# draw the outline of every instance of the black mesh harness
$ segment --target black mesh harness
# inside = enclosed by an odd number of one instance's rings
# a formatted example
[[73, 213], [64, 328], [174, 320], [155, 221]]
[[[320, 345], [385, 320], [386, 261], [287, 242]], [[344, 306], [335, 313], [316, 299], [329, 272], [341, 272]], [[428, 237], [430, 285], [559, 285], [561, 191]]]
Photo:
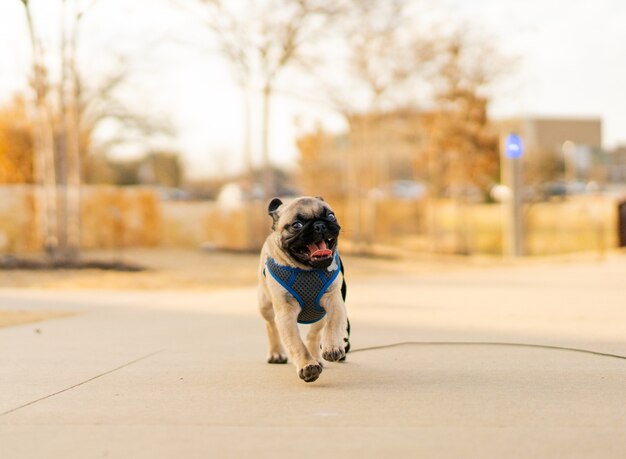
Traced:
[[333, 262], [327, 269], [316, 269], [306, 270], [278, 264], [273, 258], [268, 257], [266, 263], [266, 271], [284, 288], [297, 300], [301, 307], [297, 320], [300, 324], [309, 324], [314, 323], [322, 319], [327, 313], [320, 304], [320, 299], [335, 280], [341, 269], [341, 261], [337, 252]]

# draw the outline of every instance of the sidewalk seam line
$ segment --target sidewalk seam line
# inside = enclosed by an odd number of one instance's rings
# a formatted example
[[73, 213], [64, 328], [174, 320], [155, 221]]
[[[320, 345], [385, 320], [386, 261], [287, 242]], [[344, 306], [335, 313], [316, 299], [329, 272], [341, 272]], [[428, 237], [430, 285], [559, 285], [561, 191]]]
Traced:
[[484, 346], [502, 346], [521, 347], [568, 351], [626, 360], [626, 356], [617, 354], [600, 352], [592, 350], [554, 345], [510, 342], [490, 342], [468, 341], [407, 341], [403, 342], [398, 342], [387, 344], [361, 348], [351, 349], [348, 354], [367, 351], [384, 349], [408, 345], [418, 345], [431, 346], [435, 345], [452, 346], [467, 346], [471, 345]]
[[0, 413], [0, 417], [1, 417], [36, 403], [55, 396], [90, 382], [94, 380], [112, 373], [155, 355], [165, 350], [161, 349], [138, 358], [112, 369], [97, 375], [66, 388], [60, 390], [16, 407]]

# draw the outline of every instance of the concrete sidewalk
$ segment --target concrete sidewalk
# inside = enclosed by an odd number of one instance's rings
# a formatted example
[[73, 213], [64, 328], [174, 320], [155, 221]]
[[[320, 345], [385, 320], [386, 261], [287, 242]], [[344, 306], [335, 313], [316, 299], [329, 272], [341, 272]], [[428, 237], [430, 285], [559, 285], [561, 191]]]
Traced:
[[[626, 360], [561, 350], [488, 345], [416, 344], [350, 354], [346, 364], [327, 364], [319, 380], [311, 385], [300, 382], [292, 365], [265, 365], [266, 347], [263, 324], [256, 312], [254, 288], [219, 292], [61, 292], [0, 289], [0, 309], [48, 309], [78, 312], [71, 317], [0, 329], [0, 458], [60, 457], [67, 458], [103, 457], [162, 458], [173, 457], [380, 457], [387, 454], [402, 457], [626, 457]], [[570, 346], [626, 356], [626, 257], [614, 257], [603, 263], [581, 263], [375, 279], [349, 283], [349, 303], [354, 349], [402, 341], [441, 342], [507, 342]]]

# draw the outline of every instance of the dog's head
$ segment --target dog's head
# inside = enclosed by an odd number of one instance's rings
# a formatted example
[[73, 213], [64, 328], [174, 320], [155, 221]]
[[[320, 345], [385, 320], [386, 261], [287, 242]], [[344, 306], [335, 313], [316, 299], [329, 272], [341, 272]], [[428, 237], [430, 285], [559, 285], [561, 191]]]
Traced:
[[273, 220], [272, 230], [279, 235], [280, 248], [298, 262], [318, 269], [330, 266], [335, 254], [340, 228], [333, 210], [321, 197], [301, 197], [284, 204], [279, 198], [275, 198], [269, 203], [268, 211]]

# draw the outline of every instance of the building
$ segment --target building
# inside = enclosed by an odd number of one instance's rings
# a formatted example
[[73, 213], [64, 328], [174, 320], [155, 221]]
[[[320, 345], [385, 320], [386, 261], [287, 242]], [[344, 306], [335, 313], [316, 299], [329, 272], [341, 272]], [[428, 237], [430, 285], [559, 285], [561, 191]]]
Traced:
[[583, 118], [551, 117], [535, 117], [530, 116], [498, 120], [493, 123], [502, 139], [509, 133], [515, 133], [522, 137], [524, 149], [524, 161], [527, 166], [529, 182], [537, 182], [563, 179], [569, 181], [603, 180], [606, 175], [605, 165], [602, 156], [602, 119], [593, 117]]
[[300, 184], [305, 192], [312, 193], [322, 189], [328, 197], [344, 197], [357, 189], [361, 193], [390, 187], [394, 182], [422, 180], [426, 179], [427, 171], [423, 168], [424, 144], [427, 137], [425, 132], [427, 115], [407, 110], [375, 115], [361, 115], [352, 117], [349, 121], [350, 127], [348, 132], [337, 134], [326, 133], [320, 130], [300, 137], [297, 143], [300, 154]]
[[564, 144], [570, 143], [595, 149], [600, 149], [602, 145], [602, 122], [600, 118], [531, 117], [520, 117], [495, 121], [494, 125], [500, 134], [504, 135], [513, 132], [521, 136], [524, 142], [525, 150], [529, 155], [544, 150], [562, 151]]
[[607, 173], [607, 180], [612, 183], [626, 184], [626, 146], [620, 146], [606, 154], [606, 160], [608, 172]]

